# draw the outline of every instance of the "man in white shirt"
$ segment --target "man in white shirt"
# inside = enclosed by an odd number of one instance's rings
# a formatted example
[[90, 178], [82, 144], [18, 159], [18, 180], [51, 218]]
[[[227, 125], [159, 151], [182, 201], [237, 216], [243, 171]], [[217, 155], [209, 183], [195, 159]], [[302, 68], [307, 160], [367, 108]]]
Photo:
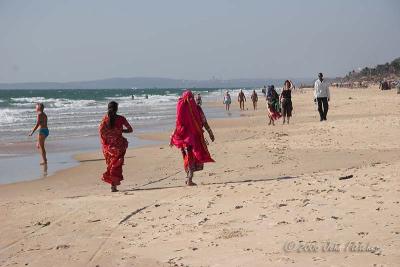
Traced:
[[329, 106], [328, 101], [329, 103], [330, 97], [329, 85], [323, 78], [323, 74], [319, 73], [318, 77], [320, 77], [315, 81], [314, 88], [314, 101], [318, 101], [318, 109], [320, 116], [320, 121], [328, 120], [327, 119], [327, 115]]

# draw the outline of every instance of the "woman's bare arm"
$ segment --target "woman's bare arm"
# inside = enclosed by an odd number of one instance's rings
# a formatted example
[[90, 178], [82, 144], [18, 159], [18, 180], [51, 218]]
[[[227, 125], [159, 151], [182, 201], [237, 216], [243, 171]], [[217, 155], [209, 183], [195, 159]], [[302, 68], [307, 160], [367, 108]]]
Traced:
[[29, 135], [30, 136], [32, 136], [35, 131], [36, 131], [40, 124], [39, 121], [40, 123], [40, 115], [37, 115], [37, 120], [36, 124]]
[[122, 125], [124, 125], [126, 129], [123, 129], [123, 133], [131, 133], [133, 132], [133, 128], [132, 127], [126, 119], [125, 118], [124, 124]]
[[212, 142], [214, 142], [215, 138], [213, 133], [206, 119], [203, 124], [204, 124], [204, 127], [207, 131], [209, 135]]

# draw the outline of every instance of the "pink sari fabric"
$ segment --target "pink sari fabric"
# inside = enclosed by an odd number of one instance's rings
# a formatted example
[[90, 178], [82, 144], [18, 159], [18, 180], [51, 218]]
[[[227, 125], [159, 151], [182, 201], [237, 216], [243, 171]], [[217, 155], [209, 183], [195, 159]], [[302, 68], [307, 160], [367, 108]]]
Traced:
[[122, 116], [118, 116], [115, 122], [115, 125], [113, 129], [108, 128], [108, 116], [105, 116], [102, 121], [99, 127], [99, 132], [102, 146], [102, 150], [106, 161], [107, 166], [107, 170], [103, 173], [102, 180], [114, 186], [119, 185], [123, 178], [122, 171], [122, 167], [124, 163], [124, 158], [128, 145], [128, 141], [123, 137], [122, 133], [123, 125], [127, 123], [125, 118]]
[[207, 148], [207, 146], [203, 132], [203, 121], [204, 115], [195, 102], [192, 92], [188, 90], [183, 93], [181, 99], [180, 97], [177, 104], [176, 127], [171, 137], [171, 144], [179, 148], [188, 150], [189, 153], [183, 154], [184, 157], [185, 169], [191, 166], [194, 166], [209, 162], [214, 162]]
[[268, 103], [268, 117], [275, 121], [276, 120], [277, 120], [281, 117], [281, 113], [280, 113], [273, 108], [271, 104], [271, 107]]

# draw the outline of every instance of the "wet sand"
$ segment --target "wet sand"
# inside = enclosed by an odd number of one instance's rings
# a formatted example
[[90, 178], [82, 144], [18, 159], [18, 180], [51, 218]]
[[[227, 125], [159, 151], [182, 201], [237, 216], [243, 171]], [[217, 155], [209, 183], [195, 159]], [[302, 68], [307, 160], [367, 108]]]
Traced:
[[[59, 171], [78, 165], [78, 161], [74, 159], [74, 155], [100, 149], [100, 142], [98, 136], [92, 136], [88, 137], [75, 138], [56, 140], [48, 140], [46, 143], [46, 150], [49, 155], [48, 160], [48, 165], [38, 168], [38, 165], [41, 161], [41, 157], [36, 147], [36, 142], [34, 138], [29, 142], [23, 142], [8, 144], [0, 144], [0, 158], [0, 184], [6, 184], [33, 180], [42, 178], [53, 174]], [[136, 138], [134, 135], [127, 136], [131, 148], [145, 146], [150, 144], [159, 143], [159, 141], [154, 141]]]
[[[146, 134], [140, 137], [162, 141], [163, 145], [155, 145], [128, 150], [124, 169], [125, 179], [118, 193], [109, 193], [109, 186], [99, 179], [106, 166], [100, 152], [82, 154], [75, 157], [82, 164], [39, 180], [0, 186], [1, 237], [0, 242], [0, 266], [288, 266], [379, 266], [397, 266], [400, 262], [399, 192], [400, 188], [400, 100], [395, 91], [380, 91], [376, 89], [333, 89], [327, 122], [320, 122], [313, 103], [311, 91], [293, 93], [294, 113], [290, 125], [281, 125], [281, 120], [274, 126], [267, 125], [264, 101], [259, 97], [259, 112], [250, 110], [250, 102], [245, 103], [249, 110], [242, 112], [239, 118], [210, 120], [217, 140], [208, 147], [217, 163], [206, 165], [204, 171], [195, 174], [194, 181], [198, 183], [198, 187], [185, 187], [180, 150], [168, 147], [169, 133]], [[238, 110], [237, 102], [231, 108]]]

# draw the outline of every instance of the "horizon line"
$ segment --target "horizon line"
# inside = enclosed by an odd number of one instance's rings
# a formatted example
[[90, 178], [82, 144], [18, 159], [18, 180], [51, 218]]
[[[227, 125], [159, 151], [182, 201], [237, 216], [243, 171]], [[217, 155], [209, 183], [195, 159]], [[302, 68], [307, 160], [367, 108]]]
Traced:
[[[135, 76], [123, 77], [118, 77], [103, 78], [93, 79], [78, 80], [68, 81], [38, 81], [8, 82], [0, 82], [1, 85], [8, 84], [24, 84], [47, 83], [63, 84], [70, 83], [82, 83], [87, 82], [104, 81], [116, 79], [160, 79], [180, 81], [198, 82], [211, 81], [223, 81], [246, 80], [284, 80], [289, 79], [296, 80], [309, 79], [313, 79], [317, 77], [290, 77], [282, 78], [284, 77], [276, 78], [230, 78], [224, 79], [220, 78], [198, 79], [194, 79], [174, 78], [158, 76]], [[337, 76], [338, 77], [325, 77], [328, 78], [341, 78]]]

